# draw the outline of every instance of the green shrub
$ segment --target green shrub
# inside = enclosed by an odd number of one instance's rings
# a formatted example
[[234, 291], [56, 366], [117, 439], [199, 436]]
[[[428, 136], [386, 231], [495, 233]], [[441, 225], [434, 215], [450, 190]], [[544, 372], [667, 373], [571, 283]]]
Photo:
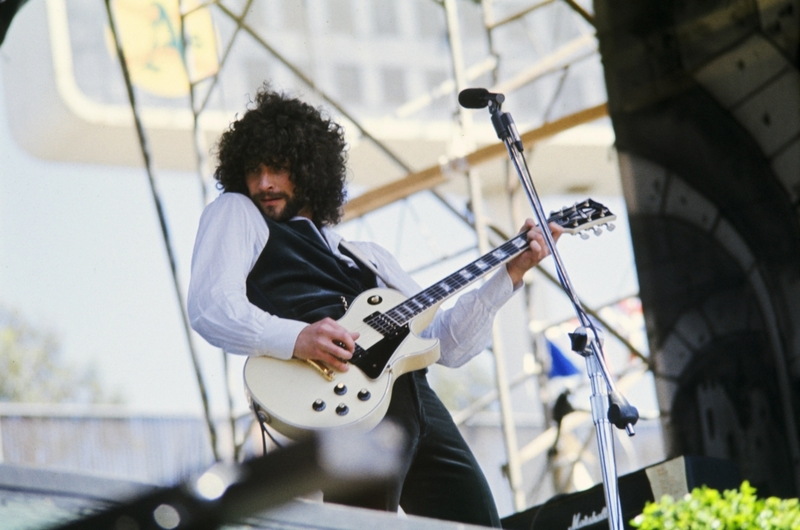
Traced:
[[658, 502], [648, 503], [641, 514], [631, 521], [631, 525], [642, 530], [773, 530], [785, 530], [800, 529], [800, 505], [798, 499], [760, 498], [756, 497], [756, 489], [750, 485], [748, 481], [744, 481], [739, 490], [726, 490], [721, 494], [717, 490], [705, 487], [696, 488], [682, 499], [677, 501], [666, 495]]

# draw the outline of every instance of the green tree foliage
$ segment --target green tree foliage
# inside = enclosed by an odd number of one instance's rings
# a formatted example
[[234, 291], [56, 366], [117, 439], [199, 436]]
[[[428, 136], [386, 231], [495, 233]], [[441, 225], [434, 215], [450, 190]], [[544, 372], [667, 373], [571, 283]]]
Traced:
[[641, 514], [631, 521], [631, 525], [642, 530], [660, 530], [664, 529], [687, 530], [787, 530], [800, 528], [800, 506], [797, 499], [780, 499], [776, 497], [760, 498], [756, 497], [756, 489], [750, 485], [748, 481], [744, 481], [739, 490], [725, 490], [721, 495], [719, 491], [706, 487], [696, 488], [682, 499], [677, 501], [666, 495], [658, 502], [647, 504]]
[[116, 402], [120, 399], [106, 399], [98, 377], [91, 367], [82, 368], [63, 360], [57, 338], [52, 332], [44, 332], [33, 327], [13, 312], [0, 308], [0, 401], [39, 403], [85, 403]]

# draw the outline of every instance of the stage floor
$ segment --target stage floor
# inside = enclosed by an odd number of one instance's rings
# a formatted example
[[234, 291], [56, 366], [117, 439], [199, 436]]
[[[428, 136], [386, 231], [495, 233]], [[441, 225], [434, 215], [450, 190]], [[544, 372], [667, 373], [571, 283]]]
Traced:
[[[158, 488], [150, 485], [69, 472], [63, 472], [0, 464], [0, 529], [5, 530], [30, 530], [42, 528], [54, 528], [115, 505], [128, 499], [154, 492]], [[227, 525], [222, 528], [235, 528], [295, 530], [353, 530], [376, 529], [399, 530], [453, 530], [479, 527], [417, 517], [390, 514], [368, 510], [304, 500], [293, 500], [279, 507], [253, 516], [238, 524]]]

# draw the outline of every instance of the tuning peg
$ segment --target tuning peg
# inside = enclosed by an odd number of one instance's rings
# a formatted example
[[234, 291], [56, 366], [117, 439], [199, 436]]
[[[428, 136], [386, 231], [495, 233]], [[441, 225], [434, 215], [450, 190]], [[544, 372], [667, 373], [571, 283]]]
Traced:
[[594, 227], [592, 229], [595, 235], [598, 236], [602, 234], [602, 229], [599, 227]]
[[614, 231], [615, 227], [616, 228], [614, 224], [612, 223], [607, 223], [606, 225], [607, 229], [609, 232]]
[[585, 231], [584, 233], [583, 231], [579, 233], [580, 237], [585, 240], [589, 238], [589, 236]]

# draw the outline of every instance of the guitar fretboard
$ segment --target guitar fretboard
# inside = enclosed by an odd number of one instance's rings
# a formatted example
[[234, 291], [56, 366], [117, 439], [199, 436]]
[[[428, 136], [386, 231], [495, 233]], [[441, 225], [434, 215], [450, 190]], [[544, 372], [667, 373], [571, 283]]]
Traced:
[[[522, 233], [428, 288], [383, 313], [377, 312], [364, 319], [365, 323], [385, 336], [395, 335], [416, 316], [453, 295], [507, 261], [519, 254], [527, 248], [527, 236]], [[557, 212], [553, 212], [547, 221], [557, 223], [570, 233], [576, 233], [587, 228], [612, 221], [615, 217], [605, 206], [590, 199], [563, 209]]]
[[451, 296], [522, 252], [527, 248], [527, 239], [525, 234], [521, 234], [510, 240], [433, 285], [385, 312], [374, 314], [364, 320], [373, 328], [385, 334], [405, 325], [417, 315]]

